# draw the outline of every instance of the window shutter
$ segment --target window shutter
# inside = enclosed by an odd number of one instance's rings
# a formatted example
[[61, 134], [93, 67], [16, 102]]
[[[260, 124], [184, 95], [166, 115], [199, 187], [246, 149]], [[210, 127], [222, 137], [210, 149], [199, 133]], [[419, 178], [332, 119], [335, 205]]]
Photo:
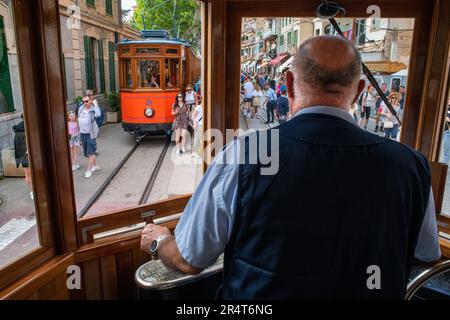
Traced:
[[0, 114], [15, 111], [14, 106], [12, 89], [10, 73], [9, 67], [8, 54], [5, 31], [3, 17], [0, 16]]
[[106, 14], [109, 15], [113, 15], [113, 11], [112, 0], [106, 0], [105, 7], [106, 5]]
[[98, 45], [99, 63], [100, 83], [100, 92], [102, 93], [106, 91], [105, 84], [105, 74], [104, 59], [103, 42], [102, 40], [98, 40]]
[[91, 44], [91, 40], [88, 36], [84, 36], [85, 57], [86, 85], [87, 89], [94, 89], [93, 86], [92, 75], [93, 77], [92, 63]]
[[113, 42], [109, 42], [108, 44], [109, 54], [109, 71], [110, 87], [110, 91], [116, 91], [116, 83], [115, 64], [115, 46]]

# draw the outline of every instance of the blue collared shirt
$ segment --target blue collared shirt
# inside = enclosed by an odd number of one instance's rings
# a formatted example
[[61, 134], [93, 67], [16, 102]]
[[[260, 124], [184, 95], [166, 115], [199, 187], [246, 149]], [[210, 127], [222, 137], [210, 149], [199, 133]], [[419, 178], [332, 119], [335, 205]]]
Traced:
[[266, 91], [265, 95], [268, 99], [270, 101], [276, 101], [277, 97], [276, 98], [275, 91], [271, 88], [270, 88]]
[[[234, 218], [237, 207], [238, 193], [238, 180], [239, 168], [237, 164], [230, 164], [229, 159], [239, 159], [236, 154], [240, 148], [236, 148], [236, 140], [219, 153], [209, 167], [184, 211], [175, 231], [176, 243], [183, 258], [190, 264], [199, 268], [205, 268], [213, 264], [222, 253], [231, 236]], [[434, 202], [432, 190], [430, 190], [430, 196], [415, 252], [415, 257], [423, 261], [433, 261], [438, 259], [441, 255], [439, 244]], [[310, 113], [317, 113], [335, 116], [357, 125], [353, 117], [343, 109], [324, 106], [316, 106], [302, 109], [293, 116]]]

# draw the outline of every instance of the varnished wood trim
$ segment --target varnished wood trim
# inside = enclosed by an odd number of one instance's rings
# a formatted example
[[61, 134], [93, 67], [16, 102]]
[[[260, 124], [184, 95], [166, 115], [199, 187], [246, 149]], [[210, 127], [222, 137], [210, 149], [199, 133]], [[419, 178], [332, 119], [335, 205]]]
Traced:
[[442, 255], [443, 256], [449, 259], [450, 259], [450, 240], [444, 239], [445, 238], [440, 238], [439, 242], [440, 242], [441, 251]]
[[[105, 238], [86, 245], [80, 247], [80, 248], [76, 253], [75, 259], [77, 264], [90, 260], [95, 259], [106, 256], [115, 254], [119, 252], [130, 250], [134, 248], [140, 248], [140, 242], [142, 230], [133, 231]], [[160, 225], [166, 227], [173, 233], [175, 229], [178, 222], [178, 220], [174, 220], [166, 223]]]
[[[79, 239], [84, 243], [92, 242], [94, 233], [99, 233], [143, 222], [151, 222], [155, 219], [182, 212], [187, 204], [191, 196], [187, 195], [185, 196], [180, 196], [161, 201], [148, 205], [144, 205], [131, 209], [102, 214], [90, 217], [81, 218], [78, 222], [78, 227]], [[153, 211], [155, 215], [149, 215], [143, 218], [143, 214], [152, 212]]]
[[75, 263], [74, 254], [68, 254], [66, 255], [60, 256], [53, 259], [43, 265], [13, 285], [0, 292], [0, 299], [25, 299], [57, 277], [66, 272], [68, 266]]
[[37, 249], [27, 254], [27, 255], [3, 268], [0, 274], [0, 288], [5, 288], [11, 284], [15, 281], [28, 274], [34, 269], [39, 266], [48, 261], [55, 255], [54, 249], [50, 249], [41, 247]]

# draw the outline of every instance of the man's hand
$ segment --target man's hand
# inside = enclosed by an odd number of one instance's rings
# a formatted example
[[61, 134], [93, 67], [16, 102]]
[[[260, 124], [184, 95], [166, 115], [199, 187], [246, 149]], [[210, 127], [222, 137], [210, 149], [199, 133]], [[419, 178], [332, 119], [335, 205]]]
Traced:
[[162, 235], [171, 235], [171, 234], [168, 228], [152, 224], [148, 224], [144, 229], [141, 236], [141, 242], [140, 246], [141, 250], [146, 251], [144, 252], [150, 253], [150, 247], [152, 242], [158, 237]]

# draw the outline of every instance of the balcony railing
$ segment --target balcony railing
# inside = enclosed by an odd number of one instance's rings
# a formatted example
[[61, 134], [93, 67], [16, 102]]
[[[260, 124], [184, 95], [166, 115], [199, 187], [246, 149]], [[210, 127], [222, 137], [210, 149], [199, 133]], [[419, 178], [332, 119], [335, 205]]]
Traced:
[[277, 35], [274, 28], [270, 29], [268, 29], [263, 32], [262, 37], [264, 39], [266, 39], [270, 37], [277, 37]]

